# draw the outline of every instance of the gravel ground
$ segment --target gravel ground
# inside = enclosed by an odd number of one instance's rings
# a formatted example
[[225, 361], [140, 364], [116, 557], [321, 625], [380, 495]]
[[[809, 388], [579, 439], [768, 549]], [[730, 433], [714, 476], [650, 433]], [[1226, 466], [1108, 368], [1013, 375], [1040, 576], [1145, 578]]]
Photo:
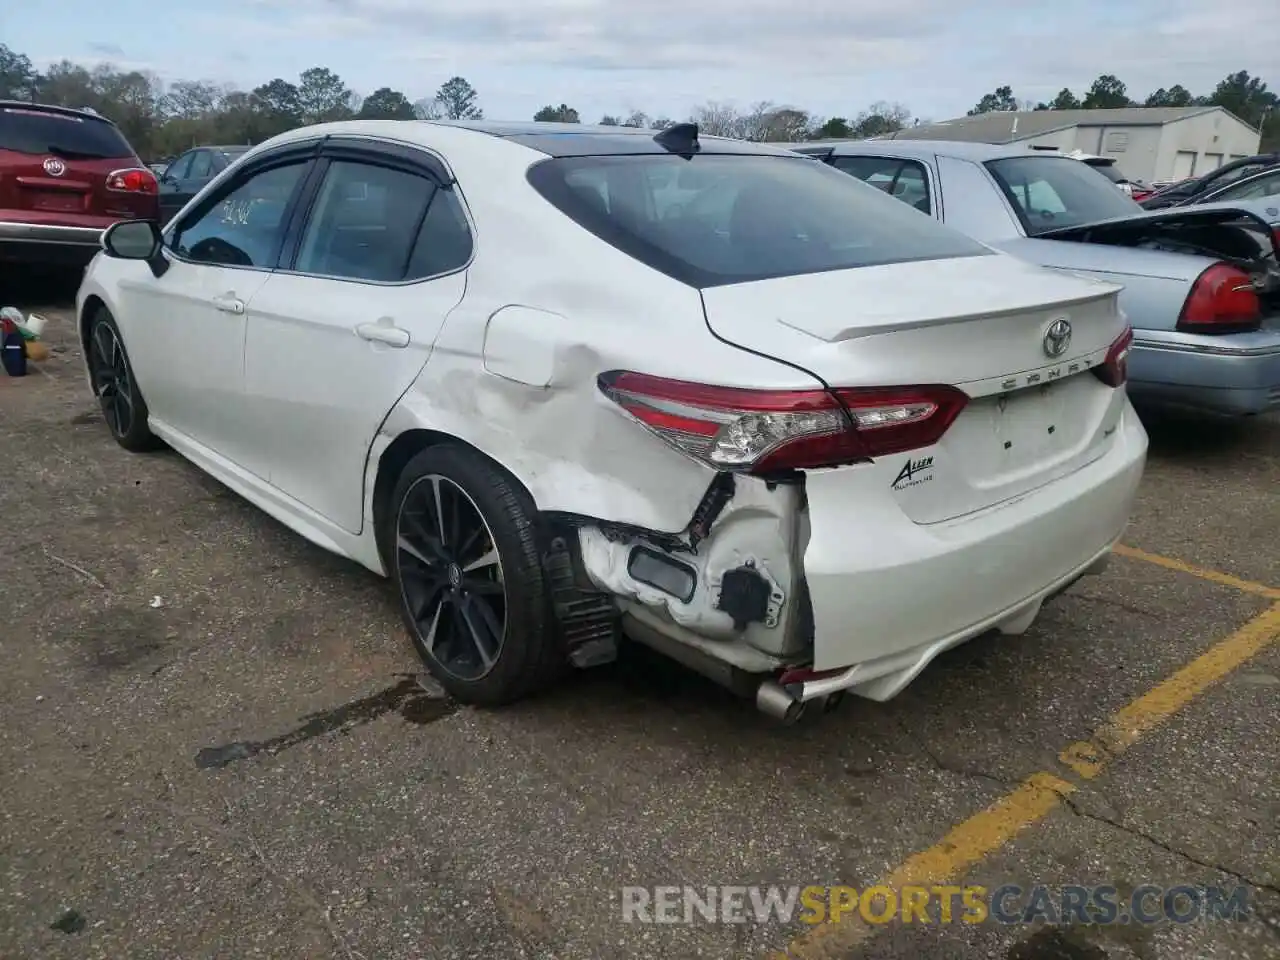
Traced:
[[[0, 958], [275, 958], [401, 960], [424, 958], [750, 958], [785, 945], [803, 925], [638, 924], [621, 921], [620, 888], [654, 884], [868, 884], [1036, 771], [1051, 769], [1060, 750], [1268, 606], [1264, 598], [1129, 557], [1057, 600], [1025, 637], [977, 640], [947, 654], [892, 703], [857, 702], [797, 728], [781, 728], [710, 684], [654, 657], [635, 652], [534, 702], [495, 712], [460, 708], [418, 685], [416, 664], [383, 581], [297, 537], [170, 452], [131, 456], [113, 444], [85, 386], [65, 288], [35, 286], [21, 304], [50, 314], [56, 354], [22, 381], [0, 377], [0, 487], [5, 491], [0, 560], [5, 609], [0, 624]], [[1256, 911], [1247, 922], [1146, 927], [904, 926], [889, 928], [845, 956], [1074, 960], [1280, 957], [1280, 655], [1272, 647], [1151, 735], [1055, 812], [972, 869], [969, 881], [984, 884], [1250, 884]], [[1153, 418], [1150, 466], [1128, 544], [1267, 585], [1280, 583], [1280, 419], [1234, 424]]]

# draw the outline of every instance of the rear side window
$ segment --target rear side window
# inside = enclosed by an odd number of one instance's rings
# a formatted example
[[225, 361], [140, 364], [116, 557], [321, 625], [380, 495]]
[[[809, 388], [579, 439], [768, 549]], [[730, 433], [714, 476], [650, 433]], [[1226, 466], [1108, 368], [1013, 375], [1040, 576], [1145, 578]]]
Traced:
[[1247, 182], [1238, 182], [1222, 189], [1220, 193], [1215, 194], [1210, 198], [1215, 201], [1222, 201], [1252, 199], [1257, 199], [1271, 196], [1280, 195], [1280, 167], [1273, 172], [1260, 176]]
[[530, 183], [548, 201], [604, 241], [667, 275], [698, 288], [786, 276], [902, 262], [987, 255], [989, 249], [852, 178], [808, 157], [700, 154], [689, 160], [669, 154], [559, 158], [535, 164], [528, 173]]
[[1114, 164], [1085, 164], [1095, 171], [1101, 174], [1114, 183], [1120, 183], [1127, 182], [1122, 173], [1118, 170]]
[[0, 108], [0, 149], [29, 154], [58, 156], [70, 160], [133, 158], [133, 150], [120, 132], [111, 124], [103, 120], [49, 111], [12, 107]]
[[421, 279], [458, 269], [470, 258], [471, 246], [469, 226], [453, 191], [440, 189], [427, 177], [363, 162], [335, 161], [330, 164], [303, 237], [294, 270], [334, 278], [379, 282], [401, 282]]
[[840, 156], [832, 159], [832, 165], [838, 169], [857, 177], [870, 186], [874, 186], [925, 213], [932, 213], [927, 180], [923, 164], [913, 161], [884, 157], [860, 156]]
[[1106, 179], [1078, 160], [1062, 157], [1018, 156], [989, 161], [986, 166], [1016, 210], [1029, 237], [1055, 229], [1077, 226], [1102, 220], [1134, 215], [1142, 209]]

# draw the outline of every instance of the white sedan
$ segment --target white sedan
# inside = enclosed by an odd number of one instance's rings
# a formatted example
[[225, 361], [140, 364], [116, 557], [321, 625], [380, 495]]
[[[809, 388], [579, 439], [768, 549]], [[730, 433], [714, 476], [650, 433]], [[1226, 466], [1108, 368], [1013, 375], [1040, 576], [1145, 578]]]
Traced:
[[691, 123], [662, 132], [572, 125], [358, 121], [303, 128], [262, 143], [209, 185], [165, 227], [142, 221], [114, 225], [85, 276], [77, 304], [91, 384], [117, 442], [135, 452], [161, 441], [303, 536], [394, 581], [408, 632], [426, 667], [461, 701], [493, 705], [535, 693], [567, 669], [611, 660], [624, 633], [754, 698], [764, 711], [785, 719], [844, 690], [882, 701], [895, 695], [942, 651], [988, 630], [1024, 632], [1049, 596], [1104, 566], [1127, 521], [1148, 445], [1124, 391], [1129, 330], [1113, 285], [1044, 270], [988, 248], [840, 172], [780, 148], [702, 137]]

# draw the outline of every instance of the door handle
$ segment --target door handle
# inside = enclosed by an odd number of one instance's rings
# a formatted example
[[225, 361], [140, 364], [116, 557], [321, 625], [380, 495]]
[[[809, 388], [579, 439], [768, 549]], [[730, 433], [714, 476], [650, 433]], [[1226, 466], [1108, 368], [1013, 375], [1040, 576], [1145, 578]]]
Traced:
[[355, 327], [355, 331], [359, 337], [368, 341], [384, 343], [393, 347], [402, 348], [407, 347], [410, 342], [410, 335], [408, 331], [387, 323], [364, 323]]
[[214, 306], [221, 311], [237, 315], [243, 315], [245, 312], [245, 303], [232, 294], [228, 294], [214, 297], [212, 301]]

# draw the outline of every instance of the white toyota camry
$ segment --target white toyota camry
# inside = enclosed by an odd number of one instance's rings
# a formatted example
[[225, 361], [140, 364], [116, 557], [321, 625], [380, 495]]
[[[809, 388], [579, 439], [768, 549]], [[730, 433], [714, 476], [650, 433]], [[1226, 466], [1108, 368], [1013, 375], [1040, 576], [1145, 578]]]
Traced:
[[1104, 566], [1127, 521], [1148, 445], [1124, 391], [1130, 334], [1114, 286], [1045, 270], [996, 253], [823, 163], [768, 146], [700, 136], [691, 123], [655, 132], [570, 125], [363, 121], [302, 128], [261, 144], [216, 179], [166, 226], [138, 220], [112, 226], [78, 293], [78, 313], [91, 384], [114, 436], [129, 451], [165, 443], [304, 537], [394, 580], [407, 629], [424, 664], [457, 699], [492, 705], [534, 693], [568, 668], [609, 661], [625, 634], [755, 699], [762, 710], [785, 719], [844, 690], [882, 701], [895, 695], [942, 651], [986, 631], [1024, 632], [1048, 597]]

